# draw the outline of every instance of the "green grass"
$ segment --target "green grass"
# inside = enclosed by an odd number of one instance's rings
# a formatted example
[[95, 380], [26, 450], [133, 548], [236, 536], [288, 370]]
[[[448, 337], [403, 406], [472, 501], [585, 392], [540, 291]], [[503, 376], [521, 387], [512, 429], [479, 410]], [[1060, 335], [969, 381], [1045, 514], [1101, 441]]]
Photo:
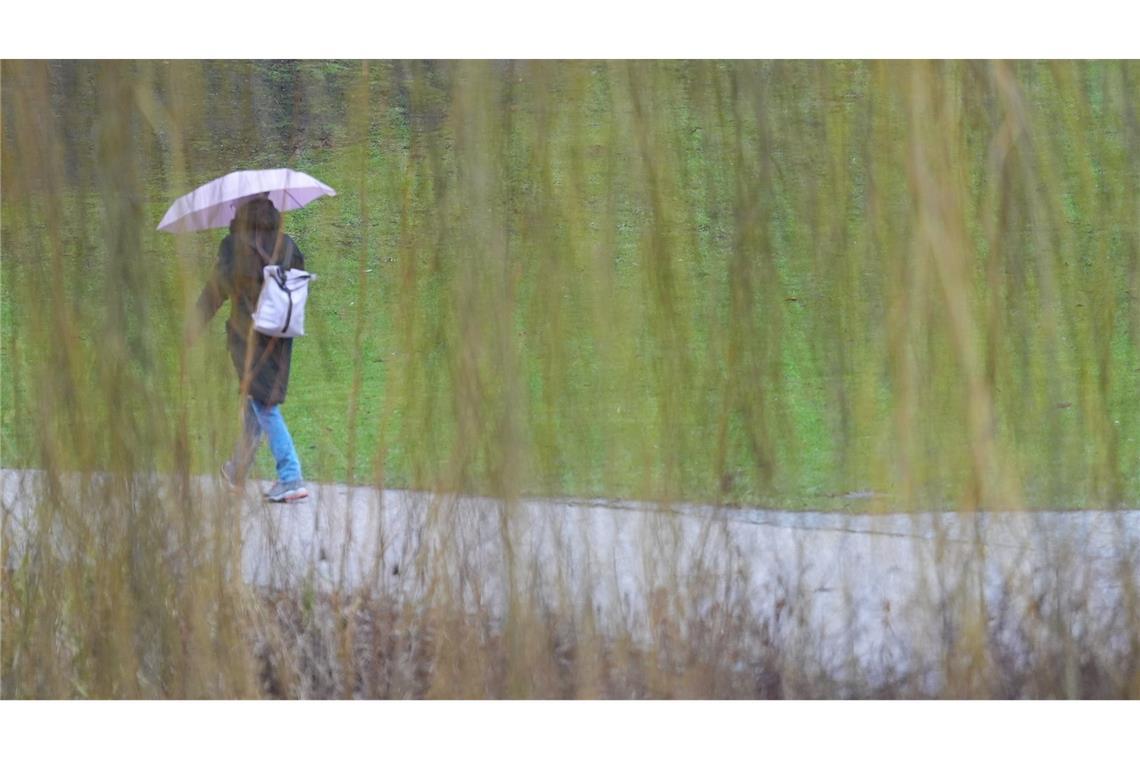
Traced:
[[[385, 697], [1113, 697], [1140, 695], [1138, 601], [1126, 514], [1119, 514], [1118, 557], [1106, 579], [1082, 547], [1035, 529], [1025, 539], [1050, 548], [1044, 564], [997, 562], [993, 547], [936, 530], [914, 594], [881, 611], [900, 638], [883, 642], [884, 665], [900, 651], [920, 669], [874, 684], [856, 667], [839, 683], [823, 675], [868, 643], [856, 609], [814, 630], [801, 610], [857, 590], [858, 572], [819, 589], [794, 562], [770, 584], [753, 586], [753, 542], [738, 542], [713, 518], [692, 544], [669, 518], [626, 537], [643, 614], [599, 615], [594, 594], [625, 591], [620, 567], [573, 561], [574, 532], [553, 531], [549, 566], [517, 548], [532, 527], [511, 504], [523, 494], [625, 497], [837, 510], [1140, 507], [1140, 272], [1137, 65], [1130, 62], [3, 62], [0, 139], [0, 464], [44, 471], [0, 527], [0, 680], [6, 697]], [[501, 496], [488, 524], [457, 501], [438, 499], [393, 527], [411, 556], [358, 587], [324, 588], [316, 559], [306, 579], [257, 589], [242, 570], [251, 550], [272, 557], [296, 536], [250, 536], [240, 498], [190, 479], [217, 471], [237, 436], [239, 402], [219, 315], [192, 349], [181, 338], [222, 233], [170, 236], [153, 230], [173, 198], [235, 167], [280, 165], [309, 171], [339, 192], [285, 218], [318, 279], [285, 410], [309, 478]], [[331, 535], [322, 514], [313, 539]]]
[[[1105, 64], [1021, 65], [1013, 74], [1029, 107], [1008, 173], [994, 173], [991, 151], [1006, 114], [967, 88], [979, 72], [962, 63], [929, 70], [934, 116], [920, 121], [904, 104], [921, 102], [897, 65], [519, 64], [513, 84], [488, 66], [370, 67], [366, 90], [355, 66], [314, 64], [299, 70], [307, 94], [335, 88], [343, 100], [312, 98], [306, 138], [287, 160], [271, 138], [245, 157], [234, 144], [204, 162], [206, 126], [188, 137], [193, 179], [176, 184], [169, 150], [143, 149], [133, 159], [143, 206], [119, 209], [103, 190], [63, 179], [63, 238], [52, 244], [44, 204], [22, 206], [23, 163], [5, 171], [2, 425], [4, 466], [38, 466], [43, 456], [40, 386], [61, 350], [89, 386], [93, 430], [125, 415], [146, 434], [150, 419], [184, 407], [194, 472], [213, 472], [234, 431], [233, 382], [222, 347], [224, 306], [201, 344], [184, 357], [178, 339], [188, 303], [207, 274], [221, 231], [177, 239], [151, 230], [169, 202], [198, 181], [240, 165], [288, 163], [334, 186], [339, 194], [284, 217], [316, 274], [307, 336], [297, 342], [286, 414], [309, 479], [504, 493], [661, 498], [815, 507], [846, 491], [883, 492], [894, 505], [1077, 506], [1140, 500], [1140, 358], [1136, 338], [1135, 133], [1125, 128], [1122, 86]], [[945, 286], [936, 251], [924, 251], [912, 145], [923, 143], [945, 195], [928, 199], [959, 212], [963, 238], [945, 238], [962, 279]], [[45, 259], [60, 261], [69, 336], [28, 326], [56, 296], [38, 268]], [[988, 434], [969, 423], [972, 374], [992, 396], [994, 474], [972, 454]], [[137, 249], [115, 256], [106, 209], [136, 224]], [[121, 311], [125, 320], [118, 369], [98, 354], [111, 317]], [[73, 465], [105, 467], [115, 440], [101, 432]], [[962, 298], [970, 323], [964, 344], [950, 323], [951, 299]], [[102, 392], [123, 370], [136, 392]], [[982, 73], [981, 90], [1001, 98], [997, 77]], [[162, 444], [157, 465], [170, 466], [176, 453]], [[1070, 70], [1098, 84], [1086, 90]]]

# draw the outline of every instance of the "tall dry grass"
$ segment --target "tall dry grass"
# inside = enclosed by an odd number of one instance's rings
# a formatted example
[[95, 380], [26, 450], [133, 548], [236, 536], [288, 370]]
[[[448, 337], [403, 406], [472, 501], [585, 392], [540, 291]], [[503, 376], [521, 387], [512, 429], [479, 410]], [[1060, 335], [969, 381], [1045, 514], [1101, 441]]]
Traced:
[[[1135, 697], [1140, 691], [1137, 542], [1127, 515], [1140, 499], [1140, 135], [1136, 65], [1111, 62], [303, 62], [5, 62], [3, 66], [3, 388], [4, 506], [0, 683], [5, 697]], [[418, 547], [402, 571], [379, 560], [371, 577], [340, 583], [250, 583], [243, 555], [251, 520], [272, 520], [272, 512], [224, 495], [207, 482], [238, 430], [237, 403], [219, 341], [186, 348], [180, 338], [217, 241], [209, 236], [165, 237], [151, 231], [172, 199], [228, 169], [265, 163], [310, 170], [341, 193], [285, 218], [321, 277], [286, 411], [311, 478], [416, 489], [426, 506], [405, 518]], [[1044, 546], [1048, 563], [994, 565], [987, 542], [933, 532], [916, 552], [923, 582], [897, 615], [912, 668], [865, 671], [853, 607], [842, 646], [815, 627], [818, 590], [804, 585], [810, 557], [765, 586], [722, 518], [706, 518], [700, 553], [667, 519], [635, 537], [641, 585], [627, 614], [608, 614], [590, 590], [612, 581], [613, 565], [570, 563], [580, 537], [561, 536], [547, 565], [536, 562], [524, 509], [535, 494], [647, 498], [666, 510], [679, 501], [874, 511], [955, 510], [965, 526], [995, 511], [1103, 509], [1115, 532], [1110, 580], [1093, 573], [1085, 546], [1028, 532], [1025, 547]], [[497, 511], [489, 524], [459, 494], [489, 496]]]

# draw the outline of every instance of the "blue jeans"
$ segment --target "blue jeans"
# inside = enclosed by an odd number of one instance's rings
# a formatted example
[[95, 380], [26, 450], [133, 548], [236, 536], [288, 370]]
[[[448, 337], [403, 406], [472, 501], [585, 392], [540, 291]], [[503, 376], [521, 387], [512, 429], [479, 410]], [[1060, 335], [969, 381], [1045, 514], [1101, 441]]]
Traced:
[[283, 483], [288, 483], [302, 480], [301, 468], [294, 444], [278, 405], [265, 405], [249, 397], [245, 406], [243, 436], [238, 445], [233, 461], [240, 476], [244, 477], [252, 463], [263, 434], [268, 440], [269, 446], [276, 462], [278, 480]]

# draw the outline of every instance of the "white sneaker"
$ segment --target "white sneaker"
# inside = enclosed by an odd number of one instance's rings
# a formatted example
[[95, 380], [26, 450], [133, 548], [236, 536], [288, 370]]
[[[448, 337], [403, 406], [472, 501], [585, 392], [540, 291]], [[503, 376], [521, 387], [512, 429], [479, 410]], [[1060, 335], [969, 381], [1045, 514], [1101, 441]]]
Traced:
[[229, 489], [234, 492], [240, 492], [244, 486], [239, 480], [236, 473], [236, 468], [231, 461], [226, 461], [221, 467], [220, 471], [223, 479]]
[[303, 482], [299, 480], [288, 483], [282, 483], [278, 481], [265, 495], [266, 500], [277, 503], [298, 501], [307, 498], [309, 494]]

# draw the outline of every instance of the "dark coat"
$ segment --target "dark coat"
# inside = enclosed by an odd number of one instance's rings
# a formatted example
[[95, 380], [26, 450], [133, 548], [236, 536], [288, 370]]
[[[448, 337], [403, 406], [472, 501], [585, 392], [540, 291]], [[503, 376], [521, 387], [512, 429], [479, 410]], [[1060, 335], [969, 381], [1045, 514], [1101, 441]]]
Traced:
[[[289, 378], [293, 339], [267, 336], [252, 330], [252, 314], [256, 309], [263, 279], [262, 270], [265, 262], [254, 249], [231, 233], [221, 242], [213, 271], [197, 302], [198, 313], [203, 323], [208, 322], [228, 298], [231, 303], [230, 315], [226, 323], [228, 349], [239, 380], [239, 391], [264, 404], [281, 404], [285, 401]], [[290, 268], [304, 269], [304, 256], [288, 235], [284, 235], [274, 263], [288, 261]]]

